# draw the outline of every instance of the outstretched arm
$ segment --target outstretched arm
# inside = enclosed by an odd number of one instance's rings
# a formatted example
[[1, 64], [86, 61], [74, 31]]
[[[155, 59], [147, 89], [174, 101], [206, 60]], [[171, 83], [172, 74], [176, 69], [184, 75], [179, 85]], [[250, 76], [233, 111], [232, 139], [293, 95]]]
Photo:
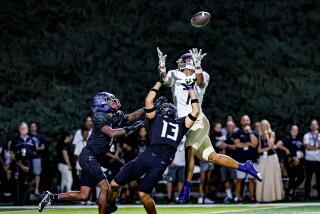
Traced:
[[203, 57], [207, 55], [207, 53], [202, 54], [202, 49], [198, 50], [197, 48], [193, 48], [193, 49], [188, 51], [191, 53], [195, 66], [196, 81], [197, 85], [201, 88], [204, 88], [206, 85], [204, 78], [204, 76], [202, 72], [201, 61], [203, 58]]
[[112, 138], [113, 137], [117, 137], [122, 136], [127, 134], [131, 134], [132, 132], [136, 130], [140, 127], [144, 125], [144, 122], [142, 121], [136, 121], [136, 122], [129, 126], [124, 127], [122, 128], [118, 128], [114, 129], [112, 128], [108, 125], [104, 125], [101, 129], [102, 133]]
[[200, 112], [200, 107], [199, 102], [196, 95], [195, 91], [193, 89], [189, 89], [189, 94], [191, 101], [192, 108], [192, 112], [186, 117], [185, 122], [185, 126], [190, 129], [196, 120]]
[[156, 82], [156, 83], [153, 87], [149, 92], [145, 100], [145, 105], [146, 117], [149, 119], [153, 119], [155, 117], [156, 111], [154, 104], [154, 100], [159, 89], [160, 89], [161, 85], [161, 83], [160, 82]]
[[125, 115], [126, 121], [129, 122], [136, 120], [141, 117], [145, 113], [144, 108], [141, 108], [129, 114]]

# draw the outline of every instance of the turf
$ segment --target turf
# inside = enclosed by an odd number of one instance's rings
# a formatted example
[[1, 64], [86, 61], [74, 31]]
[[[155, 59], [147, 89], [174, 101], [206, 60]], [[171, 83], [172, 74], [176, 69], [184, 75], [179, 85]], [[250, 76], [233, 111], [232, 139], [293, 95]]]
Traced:
[[[194, 207], [183, 207], [185, 206], [177, 207], [161, 207], [157, 209], [159, 214], [207, 214], [222, 213], [253, 214], [299, 214], [297, 213], [306, 214], [320, 214], [320, 206], [307, 206], [302, 204], [298, 206], [283, 206], [279, 205], [271, 206], [226, 206]], [[44, 214], [97, 214], [97, 208], [61, 208], [57, 209], [47, 209], [42, 212]], [[34, 214], [39, 212], [35, 209], [9, 209], [0, 209], [0, 213], [7, 214], [7, 213], [18, 214]], [[144, 214], [145, 212], [143, 208], [139, 207], [140, 208], [120, 208], [115, 214]]]

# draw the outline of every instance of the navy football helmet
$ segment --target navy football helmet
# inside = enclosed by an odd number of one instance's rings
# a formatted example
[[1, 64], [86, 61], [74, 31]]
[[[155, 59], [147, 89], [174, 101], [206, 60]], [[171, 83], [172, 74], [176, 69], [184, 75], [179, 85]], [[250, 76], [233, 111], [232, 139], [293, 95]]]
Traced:
[[154, 105], [157, 110], [158, 110], [163, 103], [168, 103], [168, 99], [166, 97], [162, 96], [158, 98], [154, 101]]
[[186, 69], [190, 69], [194, 70], [195, 68], [194, 59], [193, 61], [192, 54], [190, 53], [186, 53], [184, 54], [179, 58], [177, 62], [178, 66], [178, 69], [181, 70]]
[[120, 100], [116, 98], [115, 95], [112, 94], [107, 92], [99, 92], [93, 99], [91, 105], [91, 109], [93, 113], [100, 112], [116, 112], [121, 106]]
[[175, 106], [171, 103], [165, 102], [167, 103], [162, 103], [160, 107], [157, 110], [158, 114], [161, 116], [165, 117], [169, 117], [173, 119], [175, 119], [177, 116], [177, 110]]

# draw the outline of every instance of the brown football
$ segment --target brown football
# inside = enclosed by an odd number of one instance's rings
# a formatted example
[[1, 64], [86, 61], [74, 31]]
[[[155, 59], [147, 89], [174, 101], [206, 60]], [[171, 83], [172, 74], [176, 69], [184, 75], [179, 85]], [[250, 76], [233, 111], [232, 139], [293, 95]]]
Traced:
[[192, 26], [197, 27], [202, 27], [206, 26], [209, 22], [211, 17], [211, 14], [207, 12], [203, 11], [201, 11], [192, 16], [191, 21]]

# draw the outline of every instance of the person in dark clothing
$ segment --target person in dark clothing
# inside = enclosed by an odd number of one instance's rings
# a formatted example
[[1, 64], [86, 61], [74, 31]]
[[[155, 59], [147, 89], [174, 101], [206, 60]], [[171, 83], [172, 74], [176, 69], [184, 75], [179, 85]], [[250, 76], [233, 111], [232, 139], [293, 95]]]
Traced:
[[38, 210], [41, 212], [45, 206], [49, 204], [51, 201], [62, 200], [87, 201], [92, 192], [92, 191], [97, 185], [100, 189], [98, 200], [98, 206], [99, 214], [105, 214], [108, 199], [109, 185], [107, 178], [101, 168], [100, 159], [108, 153], [113, 143], [114, 138], [132, 133], [132, 132], [140, 127], [143, 123], [142, 121], [138, 121], [132, 125], [121, 128], [116, 128], [121, 124], [135, 120], [144, 114], [144, 110], [140, 109], [130, 114], [126, 115], [118, 109], [121, 107], [120, 101], [112, 94], [107, 92], [99, 92], [93, 99], [91, 106], [93, 114], [93, 121], [94, 125], [92, 131], [85, 148], [81, 152], [79, 158], [79, 162], [82, 169], [80, 191], [75, 191], [57, 194], [53, 194], [48, 191], [46, 191], [42, 200], [39, 205]]
[[175, 153], [180, 142], [188, 130], [193, 124], [197, 117], [200, 111], [198, 100], [193, 89], [189, 89], [190, 100], [191, 98], [192, 111], [188, 116], [176, 119], [176, 109], [174, 105], [170, 103], [163, 103], [157, 108], [154, 104], [154, 100], [161, 85], [158, 81], [150, 91], [145, 101], [146, 115], [148, 122], [150, 133], [151, 144], [146, 151], [142, 153], [135, 159], [126, 164], [116, 176], [111, 183], [111, 195], [107, 213], [114, 212], [116, 209], [115, 202], [120, 193], [120, 187], [131, 181], [139, 179], [143, 175], [145, 176], [140, 180], [139, 191], [139, 196], [148, 214], [156, 214], [155, 203], [151, 196], [151, 193], [154, 187], [162, 177], [165, 170], [170, 165], [174, 158]]
[[9, 147], [10, 154], [11, 154], [15, 161], [10, 164], [10, 169], [12, 173], [10, 178], [10, 182], [14, 190], [13, 198], [15, 199], [15, 204], [20, 205], [24, 204], [26, 200], [27, 196], [26, 191], [27, 184], [29, 177], [29, 173], [32, 165], [31, 163], [36, 151], [35, 143], [32, 138], [28, 134], [28, 127], [27, 123], [23, 122], [19, 124], [19, 135], [13, 139]]
[[73, 182], [72, 167], [73, 169], [73, 158], [72, 160], [73, 154], [73, 147], [71, 142], [73, 137], [73, 136], [68, 133], [61, 133], [59, 137], [57, 149], [58, 164], [58, 168], [61, 174], [61, 190], [63, 193], [65, 189], [67, 193], [68, 192], [72, 190], [71, 189]]
[[286, 156], [285, 164], [285, 168], [288, 173], [289, 183], [285, 193], [285, 199], [291, 201], [295, 200], [295, 190], [301, 185], [304, 180], [305, 176], [303, 164], [304, 156], [304, 149], [303, 144], [301, 140], [298, 136], [298, 125], [293, 125], [290, 130], [290, 134], [283, 139], [277, 142], [276, 147], [281, 150], [285, 152]]
[[5, 141], [1, 139], [0, 140], [0, 189], [2, 190], [1, 193], [8, 193], [9, 188], [8, 183], [7, 175], [6, 158], [6, 154], [7, 150]]

